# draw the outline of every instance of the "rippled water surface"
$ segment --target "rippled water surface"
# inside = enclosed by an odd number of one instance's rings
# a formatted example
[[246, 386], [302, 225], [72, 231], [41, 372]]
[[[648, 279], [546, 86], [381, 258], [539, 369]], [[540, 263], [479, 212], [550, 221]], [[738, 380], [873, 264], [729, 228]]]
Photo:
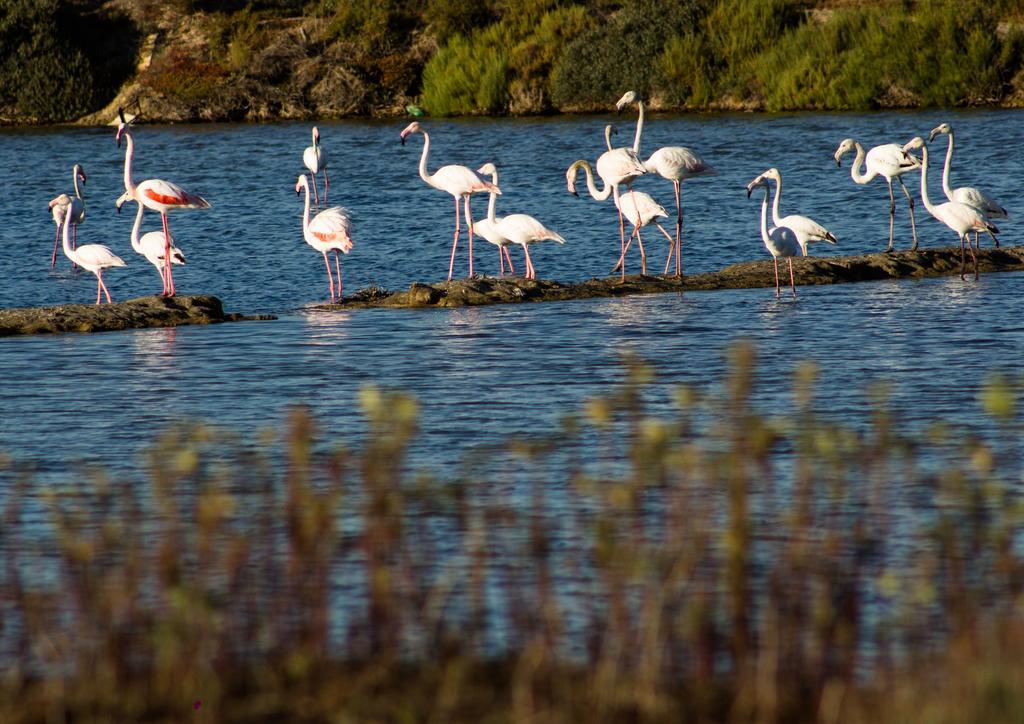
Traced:
[[[621, 378], [620, 353], [632, 349], [655, 363], [665, 384], [683, 381], [711, 390], [720, 383], [725, 345], [740, 336], [757, 340], [761, 357], [759, 397], [767, 411], [785, 410], [793, 367], [805, 359], [820, 363], [831, 415], [856, 422], [864, 418], [866, 384], [885, 380], [905, 422], [914, 425], [938, 417], [981, 423], [976, 390], [987, 371], [1014, 368], [1022, 347], [1023, 276], [1012, 273], [987, 275], [977, 282], [953, 278], [802, 288], [796, 301], [761, 289], [452, 310], [312, 311], [327, 295], [322, 259], [302, 241], [295, 181], [309, 137], [308, 124], [138, 127], [134, 178], [167, 178], [210, 199], [213, 209], [171, 215], [171, 228], [189, 263], [175, 274], [179, 293], [216, 293], [232, 311], [276, 313], [278, 321], [203, 327], [0, 339], [3, 420], [0, 447], [52, 474], [83, 459], [118, 469], [134, 469], [154, 432], [181, 418], [202, 418], [246, 433], [278, 423], [288, 403], [310, 403], [330, 438], [358, 440], [363, 433], [355, 393], [367, 381], [411, 390], [423, 403], [423, 431], [413, 452], [418, 463], [439, 467], [455, 463], [467, 445], [493, 441], [508, 432], [550, 430], [561, 415]], [[1017, 208], [1024, 114], [1012, 111], [648, 117], [643, 151], [670, 144], [690, 146], [717, 168], [717, 175], [685, 184], [685, 269], [700, 272], [766, 256], [758, 235], [758, 202], [746, 199], [744, 184], [772, 165], [784, 176], [783, 212], [810, 215], [838, 235], [840, 246], [813, 249], [822, 256], [882, 250], [886, 242], [888, 195], [883, 181], [860, 187], [831, 158], [840, 140], [851, 135], [867, 146], [923, 135], [944, 119], [958, 132], [953, 184], [979, 184], [1009, 209], [1002, 240], [1020, 243]], [[0, 306], [10, 307], [93, 301], [95, 279], [60, 258], [55, 273], [48, 266], [54, 230], [46, 202], [69, 187], [72, 163], [86, 166], [87, 217], [78, 241], [108, 243], [129, 262], [106, 276], [115, 300], [159, 291], [158, 274], [128, 245], [134, 207], [117, 216], [112, 202], [120, 194], [123, 152], [115, 148], [113, 129], [0, 129], [0, 175], [7, 191], [0, 203], [5, 252], [0, 255]], [[567, 194], [563, 172], [573, 160], [598, 156], [604, 123], [618, 120], [624, 145], [633, 133], [627, 118], [574, 117], [524, 120], [426, 121], [432, 137], [430, 166], [495, 162], [501, 171], [500, 213], [529, 212], [566, 236], [567, 244], [533, 247], [539, 276], [569, 281], [608, 273], [618, 245], [614, 207]], [[322, 123], [322, 142], [331, 159], [330, 202], [346, 205], [354, 218], [356, 247], [342, 262], [346, 291], [371, 285], [397, 288], [446, 275], [453, 221], [452, 198], [425, 185], [416, 174], [422, 138], [399, 145], [400, 121]], [[956, 237], [918, 208], [922, 246], [948, 246]], [[671, 208], [671, 184], [649, 177], [637, 184]], [[494, 248], [477, 240], [476, 271], [497, 272]], [[906, 249], [911, 241], [905, 208], [897, 198], [896, 245]], [[651, 257], [663, 263], [666, 244], [648, 232]], [[467, 257], [461, 248], [455, 272], [465, 274]], [[933, 197], [940, 196], [937, 167], [931, 173]], [[146, 215], [144, 230], [158, 228], [158, 216]], [[940, 164], [946, 139], [932, 145]], [[485, 198], [473, 201], [477, 217], [485, 211]]]

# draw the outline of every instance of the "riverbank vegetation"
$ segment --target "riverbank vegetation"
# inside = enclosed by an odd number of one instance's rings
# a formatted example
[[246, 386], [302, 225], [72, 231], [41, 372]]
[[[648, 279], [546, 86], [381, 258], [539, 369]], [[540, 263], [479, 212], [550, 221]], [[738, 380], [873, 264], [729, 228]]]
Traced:
[[178, 0], [168, 3], [133, 0], [104, 4], [97, 0], [0, 0], [0, 119], [11, 121], [73, 120], [111, 103], [139, 103], [151, 119], [162, 120], [236, 120], [400, 114], [416, 102], [432, 115], [520, 114], [607, 109], [625, 89], [638, 89], [655, 109], [850, 110], [939, 106], [1024, 104], [1024, 11], [1012, 0], [487, 0]]
[[145, 482], [86, 467], [74, 478], [37, 482], [31, 462], [0, 458], [0, 720], [14, 724], [49, 721], [842, 722], [1012, 722], [1024, 717], [1024, 628], [1019, 381], [993, 377], [980, 388], [978, 403], [989, 414], [984, 429], [970, 430], [955, 420], [908, 428], [886, 402], [885, 388], [866, 390], [863, 414], [838, 422], [825, 413], [810, 363], [795, 370], [781, 415], [764, 414], [757, 401], [778, 392], [779, 378], [748, 345], [738, 344], [725, 378], [704, 388], [667, 387], [640, 359], [627, 360], [618, 385], [538, 436], [516, 437], [468, 455], [461, 465], [430, 472], [407, 458], [418, 436], [418, 403], [400, 392], [366, 386], [359, 396], [367, 428], [347, 445], [303, 408], [292, 409], [286, 426], [241, 438], [209, 425], [175, 426], [151, 446]]

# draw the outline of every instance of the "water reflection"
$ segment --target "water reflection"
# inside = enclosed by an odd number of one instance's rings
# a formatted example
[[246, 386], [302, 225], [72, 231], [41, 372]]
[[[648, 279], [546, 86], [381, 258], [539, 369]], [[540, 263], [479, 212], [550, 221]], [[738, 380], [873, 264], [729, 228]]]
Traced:
[[175, 342], [178, 334], [178, 329], [174, 327], [161, 328], [135, 331], [131, 333], [132, 345], [137, 369], [151, 373], [164, 373], [172, 371], [177, 368], [177, 350]]

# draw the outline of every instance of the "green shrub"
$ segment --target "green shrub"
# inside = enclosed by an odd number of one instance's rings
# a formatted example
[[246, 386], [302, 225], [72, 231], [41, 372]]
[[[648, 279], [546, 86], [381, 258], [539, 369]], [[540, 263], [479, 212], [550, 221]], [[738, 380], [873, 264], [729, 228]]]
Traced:
[[504, 110], [508, 96], [508, 37], [499, 23], [468, 39], [456, 34], [424, 67], [422, 103], [429, 113], [440, 116], [486, 112], [494, 113]]
[[455, 35], [469, 36], [473, 31], [487, 26], [497, 20], [491, 2], [484, 2], [480, 0], [428, 0], [422, 16], [428, 29], [437, 39], [439, 43], [443, 43]]

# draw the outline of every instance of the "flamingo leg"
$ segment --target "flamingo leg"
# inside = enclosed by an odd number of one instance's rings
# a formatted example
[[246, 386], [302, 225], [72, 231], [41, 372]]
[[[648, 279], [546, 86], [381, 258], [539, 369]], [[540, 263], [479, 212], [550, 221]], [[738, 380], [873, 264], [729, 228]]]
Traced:
[[161, 278], [162, 282], [162, 291], [161, 295], [165, 295], [167, 291], [167, 284], [165, 266], [166, 268], [166, 259], [164, 262], [156, 267]]
[[[619, 264], [624, 264], [626, 248], [626, 242], [624, 232], [624, 218], [620, 206], [620, 199], [618, 185], [614, 185], [613, 190], [614, 202], [617, 210], [620, 230], [620, 253]], [[612, 269], [613, 274], [618, 268], [618, 264]], [[623, 270], [623, 280], [624, 278], [624, 268]]]
[[460, 229], [460, 219], [459, 198], [455, 196], [455, 217], [456, 223], [455, 228], [455, 232], [449, 268], [448, 281], [451, 281], [453, 272], [454, 261]]
[[898, 175], [896, 178], [900, 185], [908, 201], [912, 232], [913, 241], [911, 251], [916, 251], [918, 248], [918, 240], [916, 234], [916, 225], [914, 213], [915, 203], [913, 198], [901, 178]]
[[890, 201], [890, 213], [889, 236], [888, 245], [886, 251], [890, 253], [893, 249], [893, 231], [894, 225], [895, 203], [893, 192], [891, 179], [887, 179]]
[[613, 274], [621, 268], [622, 270], [622, 279], [624, 282], [624, 263], [625, 255], [632, 242], [633, 237], [636, 233], [638, 227], [634, 227], [634, 230], [626, 242], [618, 262], [613, 269], [611, 273]]
[[[641, 274], [646, 276], [646, 256], [644, 248], [643, 249], [642, 239], [640, 235], [640, 226], [636, 227], [638, 245], [640, 250], [641, 258]], [[634, 206], [638, 221], [641, 217], [636, 200], [636, 195], [633, 196]]]
[[505, 256], [508, 262], [510, 274], [514, 274], [515, 272], [511, 257], [507, 246], [503, 247]]
[[536, 279], [536, 274], [535, 269], [533, 265], [532, 260], [529, 254], [528, 247], [525, 243], [522, 245], [524, 252], [527, 267], [526, 278], [531, 279]]
[[95, 304], [100, 306], [101, 300], [101, 288], [102, 283], [100, 278], [99, 271], [96, 272], [97, 282], [97, 296]]
[[166, 212], [161, 212], [161, 216], [165, 238], [165, 246], [164, 263], [166, 274], [166, 283], [167, 289], [164, 296], [175, 296], [175, 288], [173, 280], [173, 275], [171, 267], [171, 247], [170, 242], [171, 236], [169, 232]]
[[683, 214], [681, 204], [681, 182], [677, 180], [674, 182], [677, 205], [677, 220], [676, 247], [676, 277], [681, 277], [682, 273], [681, 256], [681, 238], [683, 219]]
[[504, 278], [504, 272], [505, 258], [501, 246], [498, 246], [499, 259], [500, 267], [500, 271], [499, 276]]
[[322, 254], [324, 260], [328, 275], [329, 279], [329, 284], [330, 296], [332, 303], [335, 299], [334, 290], [334, 285], [333, 278], [329, 262], [326, 251], [323, 251]]
[[777, 257], [773, 257], [775, 275], [776, 297], [779, 298], [780, 296], [780, 290], [778, 270]]
[[[339, 303], [342, 299], [342, 278], [340, 268], [340, 251], [335, 249], [336, 272], [337, 276], [338, 298]], [[325, 201], [326, 199], [326, 187], [325, 189]]]
[[328, 174], [327, 169], [325, 166], [323, 170], [324, 178], [324, 186], [325, 190], [324, 203], [325, 208], [327, 206], [328, 190]]
[[998, 239], [992, 231], [986, 229], [987, 233], [990, 235], [993, 240], [994, 244], [996, 248], [999, 248], [999, 241]]
[[474, 232], [470, 206], [471, 194], [467, 194], [465, 197], [465, 216], [467, 220], [469, 236], [469, 278], [472, 278], [474, 274], [473, 269], [473, 240]]
[[315, 205], [318, 206], [320, 205], [318, 197], [317, 187], [315, 181], [315, 173], [311, 173], [310, 176], [312, 182], [314, 193], [314, 197]]
[[51, 269], [55, 268], [55, 264], [57, 252], [61, 230], [61, 226], [57, 224], [57, 231], [55, 236], [55, 240], [52, 254], [51, 263]]
[[961, 280], [964, 280], [965, 257], [964, 240], [964, 236], [960, 234], [961, 248], [961, 263], [960, 276]]
[[[677, 249], [676, 242], [658, 222], [654, 222], [656, 226], [669, 241], [669, 251], [664, 271], [664, 274], [667, 275], [672, 258]], [[679, 268], [678, 263], [678, 256], [677, 259], [677, 277], [679, 276], [678, 271]]]
[[974, 271], [975, 281], [977, 281], [979, 277], [978, 259], [973, 248], [970, 248], [970, 244], [968, 243], [974, 266]]
[[795, 281], [791, 256], [788, 260], [789, 268], [791, 279], [791, 288], [794, 298], [796, 298]]

